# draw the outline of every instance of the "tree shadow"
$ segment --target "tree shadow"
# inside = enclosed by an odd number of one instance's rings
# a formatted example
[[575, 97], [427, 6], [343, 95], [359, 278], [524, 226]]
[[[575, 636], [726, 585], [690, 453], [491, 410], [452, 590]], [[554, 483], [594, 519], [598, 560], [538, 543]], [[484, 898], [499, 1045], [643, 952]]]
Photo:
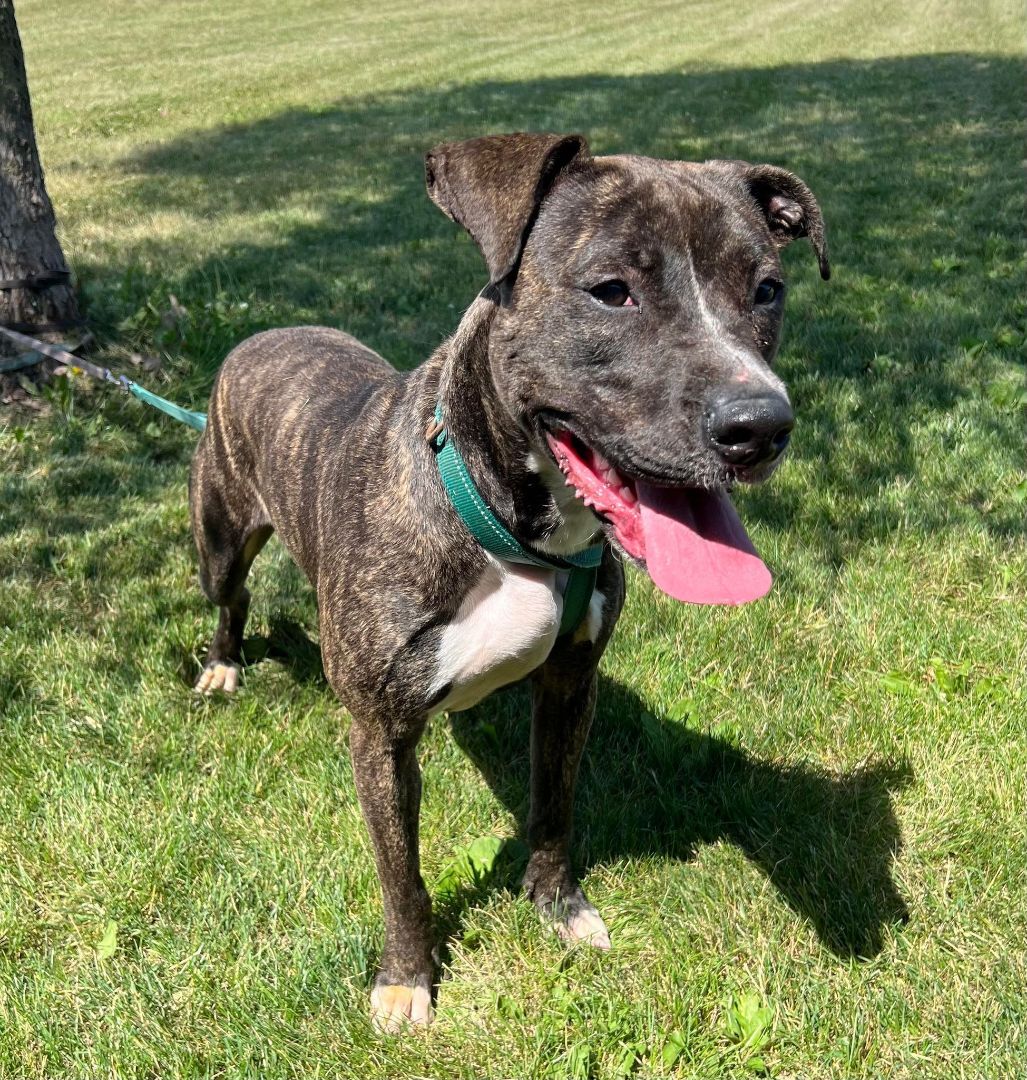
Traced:
[[[987, 358], [1022, 359], [1003, 328], [1023, 325], [1022, 193], [1019, 170], [1021, 66], [1016, 58], [955, 53], [761, 68], [680, 71], [634, 76], [597, 75], [446, 86], [348, 99], [323, 109], [292, 109], [252, 122], [199, 131], [137, 152], [123, 162], [126, 215], [179, 211], [184, 219], [246, 221], [243, 238], [197, 256], [194, 237], [144, 233], [127, 242], [117, 262], [77, 261], [97, 331], [116, 341], [135, 341], [142, 326], [161, 337], [159, 299], [174, 291], [190, 311], [179, 360], [157, 380], [160, 392], [202, 408], [217, 365], [239, 339], [269, 326], [313, 322], [344, 326], [404, 368], [418, 363], [448, 334], [483, 281], [482, 261], [467, 238], [431, 206], [423, 190], [422, 155], [434, 142], [499, 130], [582, 130], [598, 152], [622, 150], [679, 158], [738, 157], [775, 161], [800, 173], [818, 193], [828, 221], [835, 277], [823, 286], [802, 244], [786, 255], [792, 290], [780, 367], [800, 416], [789, 461], [769, 486], [740, 494], [744, 516], [773, 532], [801, 537], [807, 553], [835, 568], [905, 528], [926, 534], [955, 526], [982, 527], [1001, 537], [1022, 536], [1022, 506], [1013, 496], [1023, 465], [1022, 394], [1015, 388], [987, 396], [996, 367]], [[122, 485], [112, 480], [94, 505], [53, 516], [58, 533], [111, 522], [120, 511]], [[138, 443], [141, 460], [153, 449], [152, 413], [133, 402], [106, 407], [104, 420]], [[991, 463], [988, 476], [973, 468], [972, 449], [960, 449], [966, 468], [936, 468], [970, 437]], [[160, 420], [167, 450], [184, 461], [193, 436]], [[32, 514], [27, 501], [10, 502], [0, 528], [9, 531]], [[160, 485], [140, 473], [134, 484], [147, 497]], [[795, 466], [817, 479], [790, 481]], [[80, 454], [84, 493], [93, 488]]]
[[[17, 565], [0, 570], [45, 579], [51, 572], [48, 552], [65, 538], [100, 533], [124, 518], [124, 504], [153, 499], [168, 485], [168, 466], [179, 466], [184, 479], [192, 444], [183, 442], [176, 430], [151, 425], [152, 416], [139, 417], [137, 404], [118, 398], [108, 401], [101, 419], [99, 412], [102, 391], [78, 403], [76, 417], [56, 420], [48, 434], [48, 468], [0, 473], [0, 539], [30, 525], [39, 535], [38, 542]], [[97, 434], [104, 423], [117, 430], [112, 443], [97, 454]]]
[[[187, 345], [196, 365], [191, 387], [206, 388], [221, 357], [241, 336], [267, 326], [313, 321], [343, 326], [405, 368], [421, 361], [454, 326], [484, 277], [472, 244], [430, 206], [422, 186], [422, 154], [436, 142], [501, 129], [583, 130], [597, 152], [622, 151], [681, 158], [732, 157], [775, 161], [803, 175], [821, 199], [828, 224], [836, 278], [823, 287], [802, 244], [787, 255], [793, 287], [780, 366], [798, 409], [793, 456], [815, 466], [821, 498], [814, 507], [805, 488], [784, 481], [744, 496], [748, 513], [776, 532], [801, 527], [804, 540], [834, 565], [851, 558], [862, 547], [914, 522], [927, 531], [971, 519], [1004, 536], [1023, 530], [1014, 502], [966, 495], [963, 476], [925, 477], [925, 449], [914, 432], [939, 428], [981, 390], [963, 356], [969, 347], [1016, 355], [995, 338], [1001, 326], [1015, 323], [1022, 266], [1018, 240], [1022, 194], [1017, 172], [1019, 63], [1013, 58], [952, 54], [737, 70], [704, 70], [633, 76], [598, 75], [464, 85], [370, 96], [315, 110], [293, 109], [253, 122], [197, 132], [135, 154], [126, 163], [125, 198], [143, 212], [177, 209], [195, 217], [252, 217], [252, 238], [183, 265], [169, 281], [180, 297], [204, 297], [215, 287], [252, 303], [238, 320], [204, 315]], [[1022, 466], [1022, 430], [1013, 409], [977, 413], [972, 422], [1012, 473]], [[126, 255], [131, 264], [176, 265], [175, 239], [143, 241]], [[93, 267], [84, 271], [116, 292], [125, 267]], [[898, 483], [902, 499], [873, 498]], [[140, 289], [155, 280], [134, 268]]]
[[[719, 737], [696, 733], [680, 723], [655, 717], [633, 691], [602, 675], [596, 718], [586, 751], [577, 797], [575, 854], [583, 867], [654, 854], [688, 862], [699, 846], [725, 840], [735, 844], [759, 867], [793, 910], [809, 920], [823, 944], [839, 957], [872, 958], [883, 948], [885, 928], [908, 921], [908, 910], [891, 877], [893, 862], [902, 845], [890, 793], [907, 785], [913, 777], [908, 765], [877, 762], [840, 774], [805, 765], [763, 761]], [[471, 712], [449, 717], [455, 740], [479, 768], [493, 792], [515, 817], [523, 834], [527, 811], [530, 705], [525, 691], [497, 696]], [[460, 911], [447, 911], [448, 925], [458, 924]], [[465, 901], [476, 903], [484, 891], [480, 888]]]

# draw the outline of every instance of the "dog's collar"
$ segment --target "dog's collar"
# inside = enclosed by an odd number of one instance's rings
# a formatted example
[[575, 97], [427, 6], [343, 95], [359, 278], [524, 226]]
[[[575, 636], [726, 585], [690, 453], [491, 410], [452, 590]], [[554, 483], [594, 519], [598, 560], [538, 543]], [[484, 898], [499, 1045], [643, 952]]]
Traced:
[[595, 584], [597, 569], [602, 559], [604, 544], [593, 545], [581, 552], [560, 558], [546, 556], [523, 545], [505, 528], [488, 505], [475, 484], [444, 423], [441, 403], [435, 408], [435, 422], [429, 428], [429, 442], [435, 452], [441, 479], [452, 505], [472, 536], [490, 553], [506, 561], [568, 572], [569, 576], [564, 593], [564, 608], [559, 632], [561, 636], [574, 630], [584, 618]]

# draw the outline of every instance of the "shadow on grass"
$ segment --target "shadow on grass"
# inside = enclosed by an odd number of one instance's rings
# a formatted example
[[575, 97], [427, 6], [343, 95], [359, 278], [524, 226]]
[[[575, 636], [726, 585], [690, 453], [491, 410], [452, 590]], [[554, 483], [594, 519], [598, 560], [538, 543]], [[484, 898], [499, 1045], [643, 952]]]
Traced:
[[[884, 928], [906, 922], [909, 912], [891, 877], [892, 865], [902, 845], [890, 795], [912, 781], [911, 769], [902, 764], [874, 763], [840, 775], [808, 766], [763, 761], [721, 738], [692, 732], [684, 723], [655, 717], [632, 690], [602, 675], [597, 712], [583, 764], [576, 803], [575, 860], [583, 867], [653, 854], [688, 861], [700, 845], [729, 840], [763, 871], [791, 908], [810, 921], [824, 945], [840, 957], [872, 958], [882, 949]], [[529, 792], [530, 699], [525, 685], [499, 693], [470, 712], [450, 715], [451, 733], [524, 832]], [[324, 683], [319, 649], [299, 623], [279, 618], [267, 639], [247, 639], [247, 657], [253, 663], [266, 656], [284, 662], [299, 681]], [[445, 941], [458, 934], [464, 913], [498, 887], [517, 888], [527, 849], [522, 840], [508, 843], [490, 877], [436, 905], [436, 927]]]
[[[900, 848], [899, 828], [891, 805], [891, 794], [913, 778], [907, 766], [876, 763], [839, 775], [803, 765], [784, 765], [758, 759], [721, 738], [695, 733], [683, 724], [655, 717], [630, 689], [601, 676], [599, 702], [577, 793], [575, 854], [583, 867], [652, 854], [690, 861], [698, 846], [724, 840], [737, 845], [766, 875], [792, 909], [810, 921], [824, 945], [840, 957], [871, 958], [882, 949], [884, 928], [907, 921], [908, 911], [891, 878], [892, 864]], [[516, 691], [499, 696], [470, 713], [451, 716], [450, 726], [456, 740], [485, 776], [490, 788], [525, 828], [529, 773], [529, 695]], [[450, 923], [458, 922], [459, 911], [446, 912]]]
[[[822, 287], [803, 244], [787, 256], [793, 285], [781, 367], [801, 417], [792, 452], [815, 465], [825, 505], [806, 509], [806, 494], [779, 483], [747, 497], [747, 511], [773, 530], [801, 524], [804, 540], [838, 565], [862, 545], [915, 522], [926, 530], [970, 518], [1005, 536], [1023, 529], [1015, 504], [966, 495], [959, 475], [923, 482], [928, 447], [917, 446], [914, 430], [939, 426], [981, 389], [965, 351], [976, 348], [1008, 358], [1016, 353], [1001, 329], [1018, 323], [1022, 271], [1018, 123], [1020, 64], [1013, 58], [952, 54], [758, 69], [689, 71], [627, 77], [603, 75], [485, 83], [367, 97], [316, 110], [293, 109], [250, 123], [199, 132], [141, 152], [126, 162], [125, 199], [142, 213], [177, 209], [199, 219], [255, 215], [252, 236], [162, 279], [139, 270], [133, 260], [174, 267], [176, 238], [144, 241], [125, 267], [92, 268], [97, 314], [116, 334], [118, 316], [140, 288], [173, 289], [198, 315], [183, 345], [196, 364], [193, 385], [200, 399], [224, 353], [246, 334], [267, 326], [314, 321], [343, 326], [406, 368], [422, 360], [453, 327], [484, 279], [480, 260], [469, 241], [430, 205], [422, 187], [422, 154], [437, 141], [511, 129], [583, 130], [597, 152], [625, 151], [679, 158], [734, 157], [775, 161], [799, 172], [819, 195], [828, 223], [836, 278]], [[1022, 433], [1015, 408], [987, 410], [973, 419], [982, 447], [1015, 470], [1021, 467]], [[873, 494], [908, 481], [898, 506]], [[250, 302], [233, 316], [225, 295]]]
[[[786, 256], [793, 287], [780, 366], [800, 416], [791, 457], [814, 467], [816, 487], [789, 482], [788, 464], [771, 485], [742, 494], [746, 519], [801, 537], [806, 551], [833, 567], [858, 557], [861, 548], [909, 528], [925, 533], [957, 525], [980, 525], [1001, 536], [1022, 536], [1022, 505], [1013, 497], [1023, 464], [1022, 393], [1010, 386], [988, 399], [995, 358], [1016, 360], [1021, 340], [1005, 332], [1023, 319], [1022, 191], [1019, 177], [1020, 63], [1014, 58], [951, 54], [741, 70], [699, 70], [627, 77], [606, 75], [484, 83], [363, 98], [316, 110], [293, 109], [255, 122], [199, 132], [140, 152], [125, 162], [123, 196], [130, 215], [177, 210], [197, 221], [258, 215], [251, 235], [196, 260], [193, 237], [147, 237], [127, 244], [119, 263], [81, 267], [97, 326], [121, 343], [148, 327], [163, 342], [158, 299], [173, 291], [191, 311], [174, 371], [151, 377], [157, 390], [201, 407], [219, 361], [243, 336], [268, 326], [315, 322], [344, 326], [405, 368], [420, 362], [452, 328], [484, 279], [481, 261], [471, 242], [429, 204], [422, 182], [422, 152], [439, 140], [518, 128], [586, 131], [597, 152], [624, 150], [679, 158], [738, 157], [776, 161], [801, 173], [819, 194], [828, 222], [836, 277], [822, 286], [803, 243]], [[193, 438], [155, 415], [134, 402], [108, 405], [104, 421], [123, 429], [143, 467], [129, 482], [55, 439], [52, 456], [68, 465], [77, 505], [59, 507], [47, 522], [53, 533], [72, 534], [115, 521], [126, 497], [152, 498], [167, 481], [145, 473], [158, 460], [185, 460]], [[0, 531], [9, 532], [33, 516], [37, 493], [25, 482], [7, 495]], [[967, 468], [937, 468], [957, 448]], [[975, 482], [977, 458], [991, 463], [990, 475]]]
[[[151, 414], [140, 415], [136, 404], [114, 398], [101, 415], [101, 394], [95, 394], [78, 406], [79, 416], [56, 422], [48, 436], [47, 469], [0, 471], [0, 539], [28, 527], [42, 534], [39, 544], [33, 544], [16, 566], [0, 565], [0, 573], [27, 575], [42, 581], [53, 573], [53, 548], [64, 541], [101, 533], [125, 519], [125, 503], [134, 509], [141, 503], [155, 501], [166, 488], [176, 466], [184, 482], [193, 441], [183, 441], [179, 432], [167, 426], [153, 425]], [[103, 446], [104, 424], [114, 429], [112, 443]]]

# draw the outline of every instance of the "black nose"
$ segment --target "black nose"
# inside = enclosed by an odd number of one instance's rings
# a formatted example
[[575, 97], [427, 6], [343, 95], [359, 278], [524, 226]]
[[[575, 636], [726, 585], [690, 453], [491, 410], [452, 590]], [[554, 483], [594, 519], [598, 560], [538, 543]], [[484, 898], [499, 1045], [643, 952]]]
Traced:
[[726, 463], [733, 465], [753, 466], [775, 459], [786, 449], [794, 423], [794, 415], [787, 399], [780, 395], [771, 395], [726, 399], [716, 402], [707, 414], [707, 433], [709, 444]]

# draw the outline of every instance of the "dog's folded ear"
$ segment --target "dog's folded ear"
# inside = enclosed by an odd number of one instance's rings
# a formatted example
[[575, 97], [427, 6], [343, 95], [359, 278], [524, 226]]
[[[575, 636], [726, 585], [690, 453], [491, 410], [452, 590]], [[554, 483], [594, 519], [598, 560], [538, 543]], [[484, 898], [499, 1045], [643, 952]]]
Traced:
[[589, 158], [588, 144], [582, 136], [516, 133], [438, 145], [425, 156], [425, 176], [429, 196], [443, 212], [463, 226], [477, 243], [487, 263], [493, 285], [500, 282], [516, 269], [526, 240], [541, 204], [557, 175], [573, 161]]
[[830, 271], [824, 222], [818, 203], [811, 190], [798, 176], [782, 168], [767, 164], [752, 164], [740, 161], [708, 161], [706, 166], [728, 170], [739, 176], [764, 214], [773, 239], [780, 248], [801, 237], [808, 236], [817, 256], [821, 277], [826, 281], [830, 276]]

